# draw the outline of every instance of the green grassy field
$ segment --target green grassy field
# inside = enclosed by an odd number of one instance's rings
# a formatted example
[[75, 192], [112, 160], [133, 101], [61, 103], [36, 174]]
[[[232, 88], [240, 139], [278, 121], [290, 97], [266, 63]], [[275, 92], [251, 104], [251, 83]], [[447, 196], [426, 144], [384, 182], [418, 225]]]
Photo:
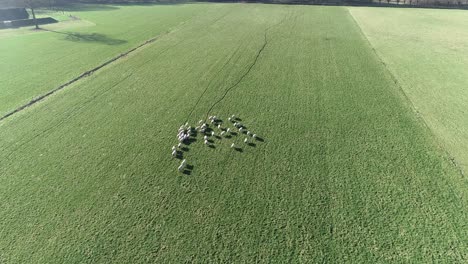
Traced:
[[[36, 97], [52, 89], [109, 59], [141, 43], [150, 38], [165, 34], [197, 16], [206, 15], [210, 16], [223, 14], [217, 12], [219, 5], [197, 5], [105, 6], [96, 5], [78, 6], [66, 9], [62, 12], [52, 13], [48, 12], [44, 13], [56, 17], [61, 23], [41, 26], [48, 31], [35, 32], [28, 28], [22, 28], [18, 30], [0, 30], [0, 53], [3, 57], [0, 61], [0, 71], [2, 75], [0, 82], [1, 91], [0, 100], [0, 112], [1, 116]], [[70, 14], [82, 20], [66, 20]]]
[[464, 10], [399, 9], [393, 10], [382, 8], [350, 8], [351, 12], [376, 50], [389, 69], [396, 77], [407, 95], [430, 128], [441, 141], [464, 172], [468, 173], [468, 66], [468, 30], [468, 13]]
[[[20, 113], [0, 123], [0, 263], [36, 263], [245, 262], [327, 262], [342, 263], [429, 262], [462, 263], [468, 258], [466, 181], [453, 165], [433, 134], [415, 114], [411, 104], [376, 55], [346, 8], [335, 7], [229, 4], [221, 5], [193, 5], [172, 7], [186, 10], [190, 19], [153, 43]], [[186, 121], [193, 124], [209, 115], [217, 115], [224, 119], [231, 114], [237, 114], [245, 125], [264, 139], [253, 146], [243, 145], [244, 135], [214, 140], [215, 149], [204, 146], [200, 134], [183, 155], [193, 168], [190, 176], [176, 172], [180, 161], [171, 157], [171, 147], [178, 142], [175, 136], [180, 125]], [[55, 34], [28, 34], [48, 44]], [[80, 50], [100, 45], [63, 42]], [[243, 148], [239, 152], [229, 147], [232, 142]], [[120, 7], [118, 12], [132, 11], [134, 7]], [[191, 15], [200, 8], [205, 15]], [[151, 6], [153, 11], [169, 7]], [[82, 32], [95, 30], [91, 26]]]

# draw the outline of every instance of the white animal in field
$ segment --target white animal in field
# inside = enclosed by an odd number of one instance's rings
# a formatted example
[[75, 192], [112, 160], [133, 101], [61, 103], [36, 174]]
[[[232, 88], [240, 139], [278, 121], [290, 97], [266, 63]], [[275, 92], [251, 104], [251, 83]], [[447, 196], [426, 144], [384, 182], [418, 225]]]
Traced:
[[203, 120], [199, 120], [199, 122], [197, 123], [202, 124], [203, 122]]
[[227, 128], [226, 132], [230, 132], [230, 128]]
[[208, 140], [208, 136], [206, 134], [204, 137], [204, 140]]
[[211, 136], [214, 136], [215, 134], [215, 132], [213, 130], [211, 133]]
[[220, 134], [222, 137], [225, 133], [225, 131], [222, 131]]
[[237, 117], [234, 115], [232, 115], [231, 118], [234, 119]]
[[258, 135], [254, 134], [251, 136], [255, 139], [258, 137], [256, 136]]
[[181, 166], [182, 164], [185, 168], [187, 161], [186, 163], [186, 159], [185, 159], [181, 162]]
[[204, 144], [208, 145], [209, 144], [208, 140], [204, 140]]
[[175, 157], [177, 156], [177, 151], [175, 150], [172, 151], [172, 156]]
[[243, 127], [239, 128], [239, 132], [241, 133], [245, 130], [242, 128]]
[[234, 148], [235, 146], [235, 144], [233, 142], [231, 145], [231, 148]]
[[218, 126], [218, 129], [221, 129], [221, 124], [218, 124], [217, 128]]
[[172, 149], [172, 151], [175, 151], [176, 150], [176, 146], [173, 146]]
[[247, 143], [248, 141], [248, 139], [246, 137], [244, 140], [244, 143]]
[[251, 135], [251, 132], [249, 131], [247, 131], [247, 135]]
[[178, 171], [181, 172], [184, 170], [184, 166], [180, 165], [178, 168]]
[[179, 142], [177, 146], [180, 148], [182, 146], [181, 142], [180, 144]]

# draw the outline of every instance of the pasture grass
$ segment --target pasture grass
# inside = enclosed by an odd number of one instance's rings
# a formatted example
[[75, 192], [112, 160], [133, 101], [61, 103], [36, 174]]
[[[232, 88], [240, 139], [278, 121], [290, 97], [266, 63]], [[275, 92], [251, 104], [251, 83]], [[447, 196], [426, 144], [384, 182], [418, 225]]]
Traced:
[[[412, 108], [368, 44], [346, 9], [337, 7], [226, 4], [218, 6], [217, 12], [196, 17], [150, 45], [0, 124], [0, 238], [0, 258], [5, 262], [109, 263], [172, 262], [313, 262], [357, 263], [394, 262], [463, 262], [467, 257], [467, 215], [466, 182], [450, 163], [430, 132], [414, 114]], [[232, 142], [242, 145], [243, 136], [214, 140], [215, 148], [206, 147], [199, 136], [183, 155], [194, 169], [189, 176], [176, 172], [180, 161], [170, 157], [178, 127], [187, 120], [193, 124], [209, 115], [217, 115], [224, 119], [232, 114], [239, 116], [247, 127], [264, 139], [253, 146], [242, 146], [242, 153], [229, 147]]]
[[464, 10], [412, 9], [358, 8], [352, 7], [350, 11], [377, 52], [397, 79], [402, 88], [427, 124], [465, 173], [468, 173], [468, 120], [467, 116], [468, 88], [468, 30], [468, 11]]
[[[0, 79], [0, 112], [1, 116], [75, 77], [86, 71], [151, 38], [167, 33], [196, 16], [213, 12], [219, 6], [199, 4], [195, 5], [116, 6], [103, 7], [99, 5], [78, 5], [63, 11], [66, 17], [72, 15], [82, 20], [72, 20], [68, 19], [57, 24], [43, 25], [43, 31], [35, 31], [30, 27], [0, 30], [0, 71], [3, 75]], [[45, 13], [59, 19], [64, 17], [63, 12]]]

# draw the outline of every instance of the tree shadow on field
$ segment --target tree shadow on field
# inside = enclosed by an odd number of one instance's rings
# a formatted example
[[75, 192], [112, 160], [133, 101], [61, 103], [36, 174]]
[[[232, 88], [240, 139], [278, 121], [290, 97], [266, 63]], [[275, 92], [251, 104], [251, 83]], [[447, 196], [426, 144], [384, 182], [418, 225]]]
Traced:
[[86, 33], [68, 32], [64, 32], [49, 30], [47, 30], [47, 31], [59, 34], [61, 34], [65, 35], [65, 40], [74, 42], [93, 43], [97, 43], [107, 45], [121, 45], [127, 43], [127, 40], [115, 39], [107, 36], [103, 34], [97, 33]]

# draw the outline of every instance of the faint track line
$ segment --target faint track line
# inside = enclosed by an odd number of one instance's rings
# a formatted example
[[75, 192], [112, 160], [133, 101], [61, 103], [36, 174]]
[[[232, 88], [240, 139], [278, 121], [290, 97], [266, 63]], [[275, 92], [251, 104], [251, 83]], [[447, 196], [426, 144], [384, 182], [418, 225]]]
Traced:
[[227, 88], [222, 96], [215, 102], [212, 105], [208, 110], [206, 114], [205, 120], [205, 122], [208, 117], [211, 110], [225, 98], [230, 91], [238, 86], [251, 71], [253, 67], [257, 64], [258, 60], [265, 48], [268, 44], [268, 34], [269, 30], [280, 25], [285, 22], [286, 18], [285, 16], [279, 23], [270, 26], [265, 29], [264, 34], [264, 42], [260, 48], [257, 52], [255, 57], [253, 61], [247, 69], [247, 70], [234, 84]]

